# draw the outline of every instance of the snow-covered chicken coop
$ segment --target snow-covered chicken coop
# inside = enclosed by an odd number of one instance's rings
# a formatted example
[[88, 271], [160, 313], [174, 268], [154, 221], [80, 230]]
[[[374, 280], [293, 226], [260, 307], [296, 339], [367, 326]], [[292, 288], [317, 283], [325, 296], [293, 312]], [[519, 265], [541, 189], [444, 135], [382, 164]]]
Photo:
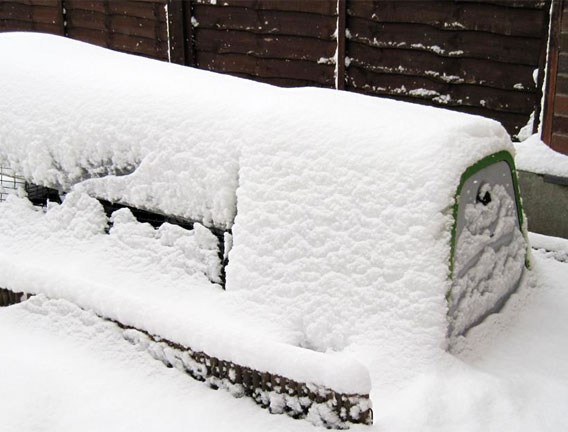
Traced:
[[[254, 397], [263, 406], [330, 426], [372, 422], [369, 371], [418, 347], [449, 345], [502, 305], [519, 284], [526, 264], [527, 244], [510, 138], [499, 123], [478, 116], [325, 89], [285, 89], [128, 55], [53, 36], [17, 33], [0, 35], [0, 164], [11, 168], [30, 183], [58, 190], [65, 200], [41, 210], [30, 209], [23, 198], [14, 197], [1, 205], [23, 224], [30, 221], [75, 242], [74, 250], [98, 259], [90, 244], [111, 244], [114, 253], [128, 241], [129, 253], [153, 240], [160, 264], [134, 262], [109, 283], [100, 267], [95, 273], [85, 262], [80, 284], [44, 271], [40, 279], [9, 256], [3, 257], [0, 285], [8, 290], [65, 298], [129, 328], [125, 334], [132, 342], [150, 344], [155, 356], [217, 386]], [[203, 278], [179, 276], [194, 272], [159, 250], [178, 247], [184, 238], [183, 250]], [[136, 221], [132, 214], [140, 210], [167, 221], [157, 230]], [[108, 219], [100, 203], [115, 211]], [[139, 286], [129, 283], [129, 270]], [[89, 230], [88, 242], [79, 232]], [[59, 216], [66, 224], [53, 225]], [[22, 248], [31, 263], [35, 258]]]

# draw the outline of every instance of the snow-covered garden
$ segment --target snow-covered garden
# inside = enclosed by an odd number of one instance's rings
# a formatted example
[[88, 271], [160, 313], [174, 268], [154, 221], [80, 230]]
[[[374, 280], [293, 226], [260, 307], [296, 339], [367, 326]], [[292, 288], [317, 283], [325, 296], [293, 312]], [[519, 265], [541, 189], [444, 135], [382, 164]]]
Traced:
[[[562, 408], [568, 405], [567, 291], [568, 241], [527, 233], [517, 194], [514, 167], [496, 156], [516, 152], [505, 130], [496, 121], [448, 111], [324, 89], [283, 89], [117, 53], [49, 35], [2, 34], [0, 47], [7, 66], [0, 71], [0, 163], [32, 183], [58, 190], [64, 201], [35, 208], [17, 186], [0, 205], [0, 287], [33, 296], [22, 303], [0, 309], [1, 364], [0, 417], [7, 430], [299, 430], [322, 426], [374, 430], [565, 430], [568, 424]], [[519, 145], [519, 165], [567, 174], [565, 156], [540, 160], [533, 150], [539, 141]], [[464, 173], [479, 164], [506, 164], [496, 185], [467, 183]], [[243, 369], [264, 372], [251, 397], [271, 411], [309, 420], [269, 414], [248, 398]], [[135, 219], [131, 207], [172, 217], [157, 228]], [[101, 201], [124, 205], [108, 216]], [[185, 372], [206, 382], [193, 381]]]

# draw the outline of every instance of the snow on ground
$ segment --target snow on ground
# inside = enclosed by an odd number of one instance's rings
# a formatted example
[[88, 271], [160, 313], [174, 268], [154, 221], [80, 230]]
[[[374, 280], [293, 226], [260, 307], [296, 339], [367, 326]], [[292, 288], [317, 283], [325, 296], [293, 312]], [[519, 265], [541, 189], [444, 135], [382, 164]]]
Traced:
[[[567, 355], [542, 341], [543, 360], [533, 351], [526, 362], [509, 357], [532, 348], [531, 317], [550, 320], [546, 331], [564, 331], [566, 325], [541, 311], [554, 295], [568, 311], [568, 300], [543, 273], [566, 275], [566, 267], [536, 253], [536, 285], [527, 279], [506, 310], [462, 340], [458, 357], [445, 353], [451, 207], [461, 173], [479, 159], [501, 150], [513, 151], [511, 142], [499, 123], [473, 116], [352, 94], [315, 89], [286, 90], [106, 51], [61, 38], [32, 35], [0, 35], [0, 41], [10, 67], [0, 69], [0, 148], [3, 159], [32, 181], [73, 190], [61, 206], [52, 205], [45, 213], [14, 197], [0, 206], [0, 286], [62, 298], [94, 312], [240, 364], [331, 387], [338, 391], [366, 393], [372, 385], [377, 430], [411, 430], [502, 429], [505, 425], [545, 427], [536, 413], [550, 403], [546, 390], [566, 405], [566, 379], [553, 388], [548, 373], [562, 374], [553, 368], [540, 371], [536, 362]], [[132, 420], [151, 429], [148, 391], [139, 390], [150, 375], [153, 400], [175, 428], [216, 423], [216, 429], [278, 430], [306, 428], [306, 424], [246, 409], [225, 422], [224, 412], [234, 413], [237, 402], [203, 396], [194, 415], [185, 411], [202, 393], [190, 384], [171, 384], [173, 371], [154, 370], [145, 359], [125, 354], [114, 336], [102, 340], [92, 335], [105, 325], [87, 323], [63, 301], [43, 302], [39, 296], [36, 302], [0, 311], [2, 332], [15, 333], [0, 356], [13, 370], [22, 356], [34, 363], [47, 362], [44, 374], [25, 366], [23, 374], [6, 376], [7, 390], [42, 405], [40, 416], [48, 410], [70, 415], [70, 422], [52, 430], [76, 430], [82, 416], [70, 389], [86, 382], [97, 396], [86, 396], [88, 405], [111, 411], [115, 429], [130, 428]], [[104, 233], [108, 223], [98, 203], [83, 192], [201, 221], [206, 225], [233, 228], [234, 240], [227, 270], [227, 292], [209, 282], [216, 267], [205, 231], [186, 233], [169, 226], [157, 230], [132, 220], [127, 210], [116, 213], [110, 235]], [[125, 393], [108, 390], [57, 354], [45, 354], [53, 346], [82, 360], [111, 383], [121, 383]], [[477, 341], [479, 334], [499, 345], [502, 351]], [[44, 395], [55, 387], [61, 398], [56, 403]], [[552, 416], [549, 423], [558, 430], [564, 419]], [[21, 402], [7, 416], [22, 416]], [[122, 378], [105, 370], [131, 370]], [[51, 343], [62, 331], [68, 343]], [[109, 350], [113, 355], [98, 357], [91, 353]], [[51, 377], [45, 386], [36, 382], [44, 375]], [[37, 392], [21, 394], [29, 383]], [[186, 407], [181, 416], [171, 407]], [[32, 335], [45, 335], [45, 344]]]
[[564, 177], [568, 177], [568, 156], [555, 151], [541, 141], [538, 134], [534, 134], [527, 139], [521, 142], [515, 143], [516, 153], [515, 161], [517, 169], [532, 172], [539, 174], [545, 174]]
[[[48, 300], [43, 296], [33, 297], [29, 302], [0, 310], [0, 339], [2, 346], [0, 353], [0, 429], [4, 432], [50, 431], [54, 432], [89, 431], [251, 431], [286, 430], [291, 424], [287, 416], [272, 416], [263, 411], [249, 398], [236, 399], [225, 391], [214, 391], [175, 369], [169, 369], [143, 351], [138, 351], [124, 339], [118, 327], [64, 300]], [[307, 422], [291, 422], [298, 431], [315, 429]]]
[[[175, 369], [168, 369], [144, 352], [139, 352], [123, 339], [117, 327], [63, 300], [51, 300], [39, 295], [26, 303], [0, 309], [0, 382], [0, 412], [3, 432], [15, 432], [41, 430], [49, 432], [120, 430], [153, 431], [157, 430], [250, 431], [312, 431], [316, 429], [306, 422], [269, 414], [247, 399], [235, 399], [225, 392], [211, 390]], [[524, 431], [531, 432], [568, 430], [565, 408], [568, 404], [568, 320], [568, 291], [564, 288], [568, 275], [568, 264], [555, 261], [550, 253], [535, 250], [533, 280], [514, 295], [500, 314], [492, 316], [468, 335], [455, 355], [441, 353], [439, 358], [415, 377], [376, 387], [372, 395], [375, 409], [375, 423], [372, 427], [358, 426], [351, 430], [372, 432], [427, 431]]]

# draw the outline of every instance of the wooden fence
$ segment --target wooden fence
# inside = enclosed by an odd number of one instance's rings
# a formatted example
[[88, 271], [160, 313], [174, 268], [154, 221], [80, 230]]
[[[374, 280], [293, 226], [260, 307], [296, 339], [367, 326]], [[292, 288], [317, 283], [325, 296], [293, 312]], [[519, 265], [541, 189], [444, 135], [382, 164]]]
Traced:
[[544, 120], [542, 138], [553, 149], [568, 155], [568, 2], [561, 0], [555, 0], [552, 19], [552, 28], [550, 40], [550, 57]]
[[373, 0], [8, 0], [0, 0], [0, 30], [33, 30], [60, 34], [117, 50], [244, 77], [283, 86], [321, 86], [439, 106], [486, 116], [500, 121], [512, 135], [516, 135], [534, 110], [538, 120], [546, 55], [550, 0], [455, 0], [437, 1]]

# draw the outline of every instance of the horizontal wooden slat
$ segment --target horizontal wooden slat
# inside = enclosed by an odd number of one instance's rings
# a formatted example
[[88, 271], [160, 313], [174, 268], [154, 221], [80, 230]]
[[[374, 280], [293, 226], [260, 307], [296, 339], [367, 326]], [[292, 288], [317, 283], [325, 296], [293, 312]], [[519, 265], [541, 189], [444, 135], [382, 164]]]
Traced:
[[517, 63], [538, 66], [540, 48], [542, 43], [540, 39], [508, 36], [472, 31], [449, 32], [426, 25], [402, 23], [379, 23], [366, 19], [349, 17], [347, 25], [351, 36], [350, 40], [368, 44], [372, 46], [424, 50], [436, 53], [443, 56], [480, 58], [510, 63]]
[[545, 10], [537, 10], [518, 8], [512, 8], [480, 3], [456, 3], [452, 1], [439, 1], [435, 2], [427, 1], [352, 1], [348, 1], [348, 13], [352, 16], [370, 19], [379, 22], [390, 22], [427, 24], [439, 28], [449, 30], [468, 30], [483, 31], [506, 35], [533, 37], [541, 37], [547, 14]]
[[57, 7], [57, 2], [52, 2], [50, 6], [33, 6], [24, 4], [20, 4], [9, 1], [0, 1], [0, 19], [9, 19], [21, 21], [25, 21], [27, 20], [39, 23], [52, 24], [62, 26], [63, 21], [63, 17], [61, 9]]
[[307, 80], [295, 79], [288, 78], [268, 77], [261, 77], [247, 74], [243, 73], [231, 73], [231, 75], [247, 79], [274, 85], [282, 87], [299, 87], [312, 86], [332, 88], [330, 85], [325, 85], [315, 82]]
[[558, 57], [558, 73], [568, 74], [568, 52], [561, 52]]
[[550, 0], [453, 0], [457, 3], [480, 3], [493, 5], [510, 7], [517, 8], [539, 9], [543, 9], [550, 6]]
[[259, 57], [318, 61], [323, 58], [331, 58], [335, 55], [336, 45], [335, 41], [327, 41], [311, 38], [271, 35], [256, 35], [252, 33], [239, 31], [221, 31], [196, 28], [195, 33], [195, 45], [198, 50], [213, 52], [224, 54], [232, 53], [249, 54]]
[[214, 4], [218, 7], [241, 7], [260, 10], [291, 11], [295, 11], [307, 13], [329, 15], [337, 15], [337, 5], [336, 0], [212, 0], [194, 0], [196, 4], [206, 4], [210, 5]]
[[568, 95], [557, 95], [554, 102], [554, 111], [555, 115], [564, 117], [568, 117]]
[[563, 94], [568, 95], [568, 75], [558, 75], [556, 82], [556, 93], [559, 94]]
[[54, 7], [58, 7], [57, 2], [58, 4], [57, 0], [2, 0], [1, 4], [2, 2], [7, 3], [14, 3], [31, 6], [39, 6]]
[[69, 29], [78, 28], [84, 28], [96, 30], [109, 30], [113, 32], [124, 34], [149, 38], [159, 38], [159, 40], [167, 40], [167, 24], [158, 20], [118, 15], [113, 15], [107, 16], [102, 13], [90, 11], [72, 9], [67, 12], [67, 25]]
[[0, 18], [0, 31], [29, 31], [46, 33], [58, 35], [63, 35], [63, 30], [62, 26], [58, 25], [42, 23], [35, 23], [31, 21], [27, 21], [7, 20]]
[[568, 135], [559, 134], [557, 133], [553, 133], [551, 141], [551, 148], [556, 151], [562, 153], [566, 155], [568, 155]]
[[374, 73], [356, 66], [349, 66], [348, 85], [353, 88], [364, 88], [377, 94], [401, 95], [410, 96], [420, 99], [428, 99], [445, 106], [451, 107], [456, 106], [478, 106], [497, 111], [506, 111], [520, 113], [532, 113], [537, 97], [536, 93], [517, 92], [502, 90], [476, 85], [469, 85], [465, 84], [459, 85], [445, 84], [422, 77]]
[[349, 43], [347, 55], [351, 58], [351, 63], [376, 72], [400, 74], [404, 75], [427, 76], [437, 81], [458, 83], [477, 84], [510, 90], [536, 90], [532, 76], [534, 67], [507, 63], [497, 63], [487, 60], [467, 58], [441, 58], [435, 54], [429, 52], [408, 50], [404, 49], [376, 48], [363, 44]]
[[[562, 33], [558, 36], [560, 37], [559, 49], [563, 52], [568, 52], [568, 33]], [[567, 19], [568, 21], [568, 16]]]
[[67, 10], [71, 10], [75, 9], [93, 11], [104, 13], [108, 10], [108, 14], [115, 15], [123, 15], [147, 19], [158, 19], [165, 22], [165, 9], [162, 4], [154, 2], [145, 2], [129, 0], [118, 0], [106, 2], [106, 6], [104, 0], [65, 0], [65, 5]]
[[351, 91], [376, 97], [381, 97], [389, 99], [393, 99], [422, 105], [433, 106], [441, 108], [448, 108], [454, 111], [462, 112], [470, 114], [478, 115], [499, 121], [505, 128], [511, 136], [515, 135], [519, 132], [520, 128], [528, 122], [529, 114], [522, 114], [500, 111], [494, 111], [483, 107], [465, 106], [461, 106], [449, 107], [439, 104], [427, 99], [418, 99], [398, 94], [394, 95], [383, 94], [378, 95], [371, 90], [355, 88], [348, 86], [345, 88]]
[[193, 15], [200, 28], [240, 30], [245, 30], [252, 33], [306, 36], [329, 40], [333, 38], [336, 27], [336, 17], [285, 11], [258, 10], [240, 7], [222, 7], [210, 6], [195, 4], [193, 8]]
[[80, 28], [69, 29], [69, 37], [86, 42], [120, 51], [147, 56], [152, 58], [167, 59], [167, 41], [159, 42], [152, 39], [115, 33], [108, 33], [96, 30]]
[[326, 85], [332, 85], [334, 82], [334, 66], [330, 66], [308, 61], [294, 60], [264, 59], [255, 57], [250, 55], [230, 54], [223, 55], [207, 52], [197, 51], [196, 56], [197, 66], [201, 68], [220, 72], [235, 73], [244, 73], [254, 76], [263, 77], [286, 78], [311, 81]]
[[554, 115], [552, 125], [552, 131], [553, 135], [554, 133], [568, 135], [568, 117], [563, 117]]

